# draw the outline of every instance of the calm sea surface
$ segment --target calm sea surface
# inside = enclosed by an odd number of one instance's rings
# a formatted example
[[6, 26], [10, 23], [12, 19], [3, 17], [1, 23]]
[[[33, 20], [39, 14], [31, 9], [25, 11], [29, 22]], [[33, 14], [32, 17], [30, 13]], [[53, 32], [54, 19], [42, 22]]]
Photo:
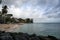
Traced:
[[60, 38], [60, 23], [34, 23], [32, 24], [26, 24], [20, 25], [20, 28], [16, 29], [15, 28], [15, 32], [21, 32], [31, 34], [36, 33], [34, 34], [46, 36], [49, 35], [56, 36], [54, 37]]

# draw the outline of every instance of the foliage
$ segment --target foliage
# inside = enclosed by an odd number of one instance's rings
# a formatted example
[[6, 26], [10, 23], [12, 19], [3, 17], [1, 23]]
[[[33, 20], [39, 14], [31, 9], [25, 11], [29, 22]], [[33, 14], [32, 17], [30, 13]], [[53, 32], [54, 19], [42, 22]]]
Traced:
[[2, 2], [2, 0], [0, 0], [0, 5]]
[[7, 5], [6, 5], [2, 7], [2, 14], [7, 14], [8, 10], [7, 12]]

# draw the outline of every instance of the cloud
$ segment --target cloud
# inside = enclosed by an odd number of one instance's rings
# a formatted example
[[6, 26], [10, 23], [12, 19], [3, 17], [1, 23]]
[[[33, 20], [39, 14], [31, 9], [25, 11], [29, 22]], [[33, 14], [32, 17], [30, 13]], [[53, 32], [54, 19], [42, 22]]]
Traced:
[[[39, 18], [34, 19], [34, 23], [60, 23], [60, 18], [59, 19], [58, 18], [49, 18], [47, 19], [47, 18], [41, 18], [39, 19]], [[36, 20], [37, 19], [37, 20]]]
[[28, 18], [26, 17], [31, 18], [60, 18], [60, 14], [59, 16], [60, 12], [59, 13], [60, 9], [60, 0], [3, 0], [2, 3], [2, 5], [6, 5], [4, 4], [8, 5], [9, 9], [9, 13], [13, 14], [14, 17], [21, 18], [19, 17], [24, 18]]

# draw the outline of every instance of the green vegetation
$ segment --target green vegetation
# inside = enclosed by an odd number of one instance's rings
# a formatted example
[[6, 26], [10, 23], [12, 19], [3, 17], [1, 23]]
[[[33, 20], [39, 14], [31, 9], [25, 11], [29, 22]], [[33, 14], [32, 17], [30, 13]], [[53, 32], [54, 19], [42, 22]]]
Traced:
[[0, 0], [0, 5], [2, 1], [3, 0]]
[[20, 18], [18, 19], [20, 22], [21, 23], [33, 23], [33, 19], [28, 18], [24, 19]]
[[2, 11], [0, 11], [0, 23], [33, 23], [33, 19], [28, 18], [26, 19], [19, 18], [19, 19], [13, 17], [12, 18], [13, 14], [7, 14], [8, 12], [7, 8], [8, 9], [7, 5], [6, 5], [2, 7]]

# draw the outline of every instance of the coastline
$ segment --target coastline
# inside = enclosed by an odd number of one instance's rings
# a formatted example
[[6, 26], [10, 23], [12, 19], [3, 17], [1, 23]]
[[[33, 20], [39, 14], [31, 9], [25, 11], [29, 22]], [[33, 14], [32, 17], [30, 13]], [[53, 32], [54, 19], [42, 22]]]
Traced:
[[12, 32], [14, 31], [12, 30], [14, 30], [19, 27], [21, 27], [19, 26], [24, 24], [22, 23], [18, 23], [14, 24], [0, 24], [0, 31]]
[[[54, 36], [49, 36], [51, 35], [45, 36], [40, 36], [42, 35], [37, 36], [36, 34], [29, 35], [28, 33], [24, 33], [20, 32], [19, 33], [15, 32], [12, 32], [17, 28], [18, 28], [25, 23], [18, 23], [16, 24], [0, 24], [0, 39], [7, 39], [11, 40], [9, 39], [14, 40], [21, 40], [19, 39], [28, 40], [60, 40], [60, 39], [58, 39]], [[3, 38], [3, 36], [4, 36], [4, 37]], [[28, 38], [27, 39], [27, 37], [28, 37]]]

